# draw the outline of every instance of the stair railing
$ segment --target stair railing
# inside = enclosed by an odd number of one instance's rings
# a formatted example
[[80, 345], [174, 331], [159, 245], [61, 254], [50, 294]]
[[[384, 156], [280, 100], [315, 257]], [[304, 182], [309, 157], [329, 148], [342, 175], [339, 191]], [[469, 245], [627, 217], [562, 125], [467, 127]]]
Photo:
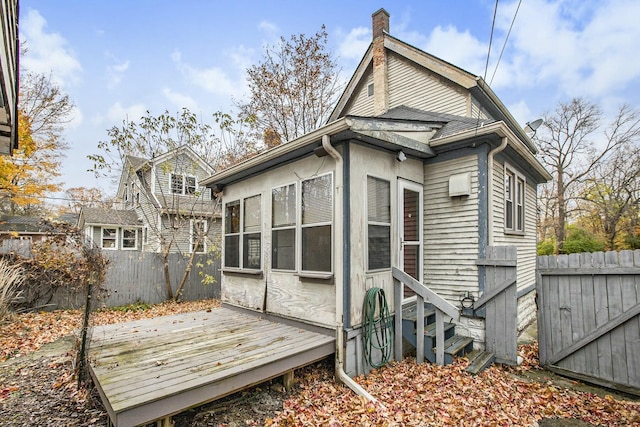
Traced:
[[415, 292], [417, 298], [416, 331], [416, 353], [417, 363], [424, 363], [424, 305], [425, 301], [430, 303], [435, 307], [436, 323], [436, 363], [439, 365], [444, 365], [444, 315], [451, 317], [454, 321], [459, 321], [460, 316], [459, 309], [447, 301], [430, 289], [403, 271], [392, 266], [392, 273], [394, 280], [394, 302], [395, 316], [394, 323], [395, 332], [394, 339], [394, 350], [396, 360], [402, 360], [402, 313], [403, 285]]

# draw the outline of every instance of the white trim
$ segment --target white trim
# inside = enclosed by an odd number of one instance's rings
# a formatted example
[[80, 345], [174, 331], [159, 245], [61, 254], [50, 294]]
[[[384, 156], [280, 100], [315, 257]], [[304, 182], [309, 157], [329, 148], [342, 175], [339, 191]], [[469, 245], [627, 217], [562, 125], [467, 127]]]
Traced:
[[424, 224], [424, 209], [423, 205], [424, 203], [423, 186], [415, 182], [400, 178], [398, 178], [397, 185], [397, 211], [398, 219], [397, 223], [398, 241], [399, 248], [398, 253], [398, 265], [400, 270], [404, 271], [404, 244], [403, 240], [404, 212], [404, 189], [418, 193], [418, 205], [416, 209], [418, 220], [418, 237], [417, 244], [412, 244], [412, 246], [417, 246], [417, 258], [418, 280], [422, 283], [424, 279]]
[[[365, 272], [370, 273], [390, 270], [393, 263], [391, 255], [392, 253], [392, 244], [393, 237], [391, 231], [392, 225], [391, 180], [371, 174], [367, 174], [364, 183], [365, 204], [364, 215], [365, 226], [364, 227], [364, 245]], [[368, 233], [370, 225], [379, 226], [387, 226], [389, 230], [389, 249], [390, 255], [388, 267], [379, 268], [371, 270], [369, 268], [369, 244]], [[368, 177], [388, 183], [389, 197], [390, 206], [389, 207], [389, 222], [387, 223], [372, 221], [369, 220]]]
[[[118, 250], [119, 234], [119, 227], [107, 226], [108, 227], [102, 226], [100, 228], [100, 245], [101, 249], [106, 250]], [[104, 230], [107, 229], [114, 229], [116, 232], [114, 239], [115, 246], [113, 247], [105, 247], [104, 244]], [[107, 239], [110, 240], [112, 239]]]
[[[139, 227], [122, 227], [118, 230], [121, 231], [120, 236], [120, 249], [126, 251], [133, 251], [138, 250], [139, 239], [138, 236], [138, 231]], [[124, 244], [124, 232], [128, 230], [133, 230], [134, 232], [134, 247], [125, 247]]]
[[[525, 176], [505, 161], [503, 169], [503, 219], [503, 228], [505, 234], [516, 235], [522, 236], [526, 234], [526, 211], [527, 207], [526, 200], [526, 188], [527, 184]], [[507, 188], [506, 184], [507, 176], [513, 176], [512, 201], [511, 211], [512, 217], [512, 227], [507, 227]], [[523, 228], [518, 228], [518, 208], [520, 198], [522, 203], [521, 216], [520, 220]], [[522, 189], [518, 188], [520, 183], [522, 183]]]
[[[329, 171], [329, 172], [317, 175], [304, 179], [300, 179], [300, 193], [298, 215], [298, 221], [297, 228], [298, 232], [296, 237], [299, 250], [297, 250], [297, 264], [299, 273], [334, 273], [335, 264], [334, 259], [335, 228], [334, 223], [336, 219], [335, 216], [335, 192], [333, 171]], [[331, 202], [331, 216], [332, 220], [328, 221], [310, 224], [302, 224], [302, 217], [303, 182], [313, 180], [329, 175], [331, 178], [330, 186]], [[327, 225], [331, 227], [331, 241], [329, 246], [331, 250], [330, 259], [330, 271], [325, 271], [307, 270], [303, 269], [303, 260], [302, 229], [309, 228], [327, 226]]]
[[[274, 271], [283, 272], [289, 272], [298, 273], [298, 258], [297, 253], [299, 249], [298, 242], [300, 211], [300, 202], [301, 198], [300, 193], [301, 185], [298, 181], [294, 181], [282, 185], [276, 186], [271, 188], [270, 197], [270, 208], [267, 212], [271, 212], [270, 221], [271, 251], [269, 255], [270, 264], [269, 269]], [[273, 222], [273, 191], [276, 189], [285, 188], [290, 186], [293, 185], [295, 194], [294, 207], [294, 212], [293, 225], [274, 227]], [[285, 230], [294, 230], [294, 236], [293, 269], [273, 268], [273, 252], [274, 246], [273, 239], [274, 231], [283, 231]]]

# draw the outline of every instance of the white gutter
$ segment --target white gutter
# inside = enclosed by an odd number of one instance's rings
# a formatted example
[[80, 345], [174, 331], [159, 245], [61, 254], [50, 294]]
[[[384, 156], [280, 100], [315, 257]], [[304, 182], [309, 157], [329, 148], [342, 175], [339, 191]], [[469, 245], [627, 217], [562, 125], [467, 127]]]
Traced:
[[[344, 286], [343, 279], [340, 277], [335, 279], [336, 287], [336, 338], [335, 367], [336, 377], [356, 393], [361, 396], [374, 403], [378, 403], [378, 400], [369, 393], [344, 372], [344, 340], [343, 325], [344, 307], [343, 288]], [[322, 143], [323, 149], [336, 161], [335, 174], [335, 186], [334, 231], [335, 240], [341, 243], [334, 245], [335, 249], [334, 259], [344, 268], [342, 237], [344, 225], [342, 220], [343, 208], [343, 193], [344, 189], [343, 180], [343, 160], [341, 155], [331, 144], [329, 135], [322, 135]], [[334, 272], [337, 270], [334, 265]]]
[[502, 137], [502, 143], [488, 153], [488, 171], [487, 175], [488, 183], [488, 196], [487, 200], [488, 205], [487, 210], [487, 231], [488, 237], [487, 246], [493, 246], [493, 174], [494, 156], [505, 149], [508, 143], [508, 137]]

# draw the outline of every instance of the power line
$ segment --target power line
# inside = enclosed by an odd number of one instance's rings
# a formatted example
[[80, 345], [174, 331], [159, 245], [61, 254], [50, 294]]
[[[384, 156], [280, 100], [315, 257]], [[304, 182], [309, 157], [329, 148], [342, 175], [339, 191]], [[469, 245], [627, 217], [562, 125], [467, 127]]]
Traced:
[[488, 69], [488, 65], [490, 57], [492, 42], [494, 31], [498, 5], [498, 0], [496, 0], [493, 17], [490, 35], [490, 37], [487, 56], [485, 65], [485, 69], [483, 78], [486, 82], [486, 76]]
[[496, 73], [502, 57], [508, 41], [511, 32], [517, 16], [522, 0], [519, 0], [517, 7], [515, 12], [508, 32], [506, 37], [500, 54], [494, 70], [493, 74], [489, 83], [489, 85], [491, 85]]

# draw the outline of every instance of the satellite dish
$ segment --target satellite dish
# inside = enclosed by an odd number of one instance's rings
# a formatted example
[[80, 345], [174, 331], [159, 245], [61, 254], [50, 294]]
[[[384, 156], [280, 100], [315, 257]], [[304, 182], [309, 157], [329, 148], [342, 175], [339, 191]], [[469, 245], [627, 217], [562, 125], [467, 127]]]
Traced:
[[532, 122], [527, 122], [524, 128], [525, 133], [526, 132], [531, 132], [535, 134], [536, 130], [540, 127], [543, 122], [543, 119], [538, 119]]

